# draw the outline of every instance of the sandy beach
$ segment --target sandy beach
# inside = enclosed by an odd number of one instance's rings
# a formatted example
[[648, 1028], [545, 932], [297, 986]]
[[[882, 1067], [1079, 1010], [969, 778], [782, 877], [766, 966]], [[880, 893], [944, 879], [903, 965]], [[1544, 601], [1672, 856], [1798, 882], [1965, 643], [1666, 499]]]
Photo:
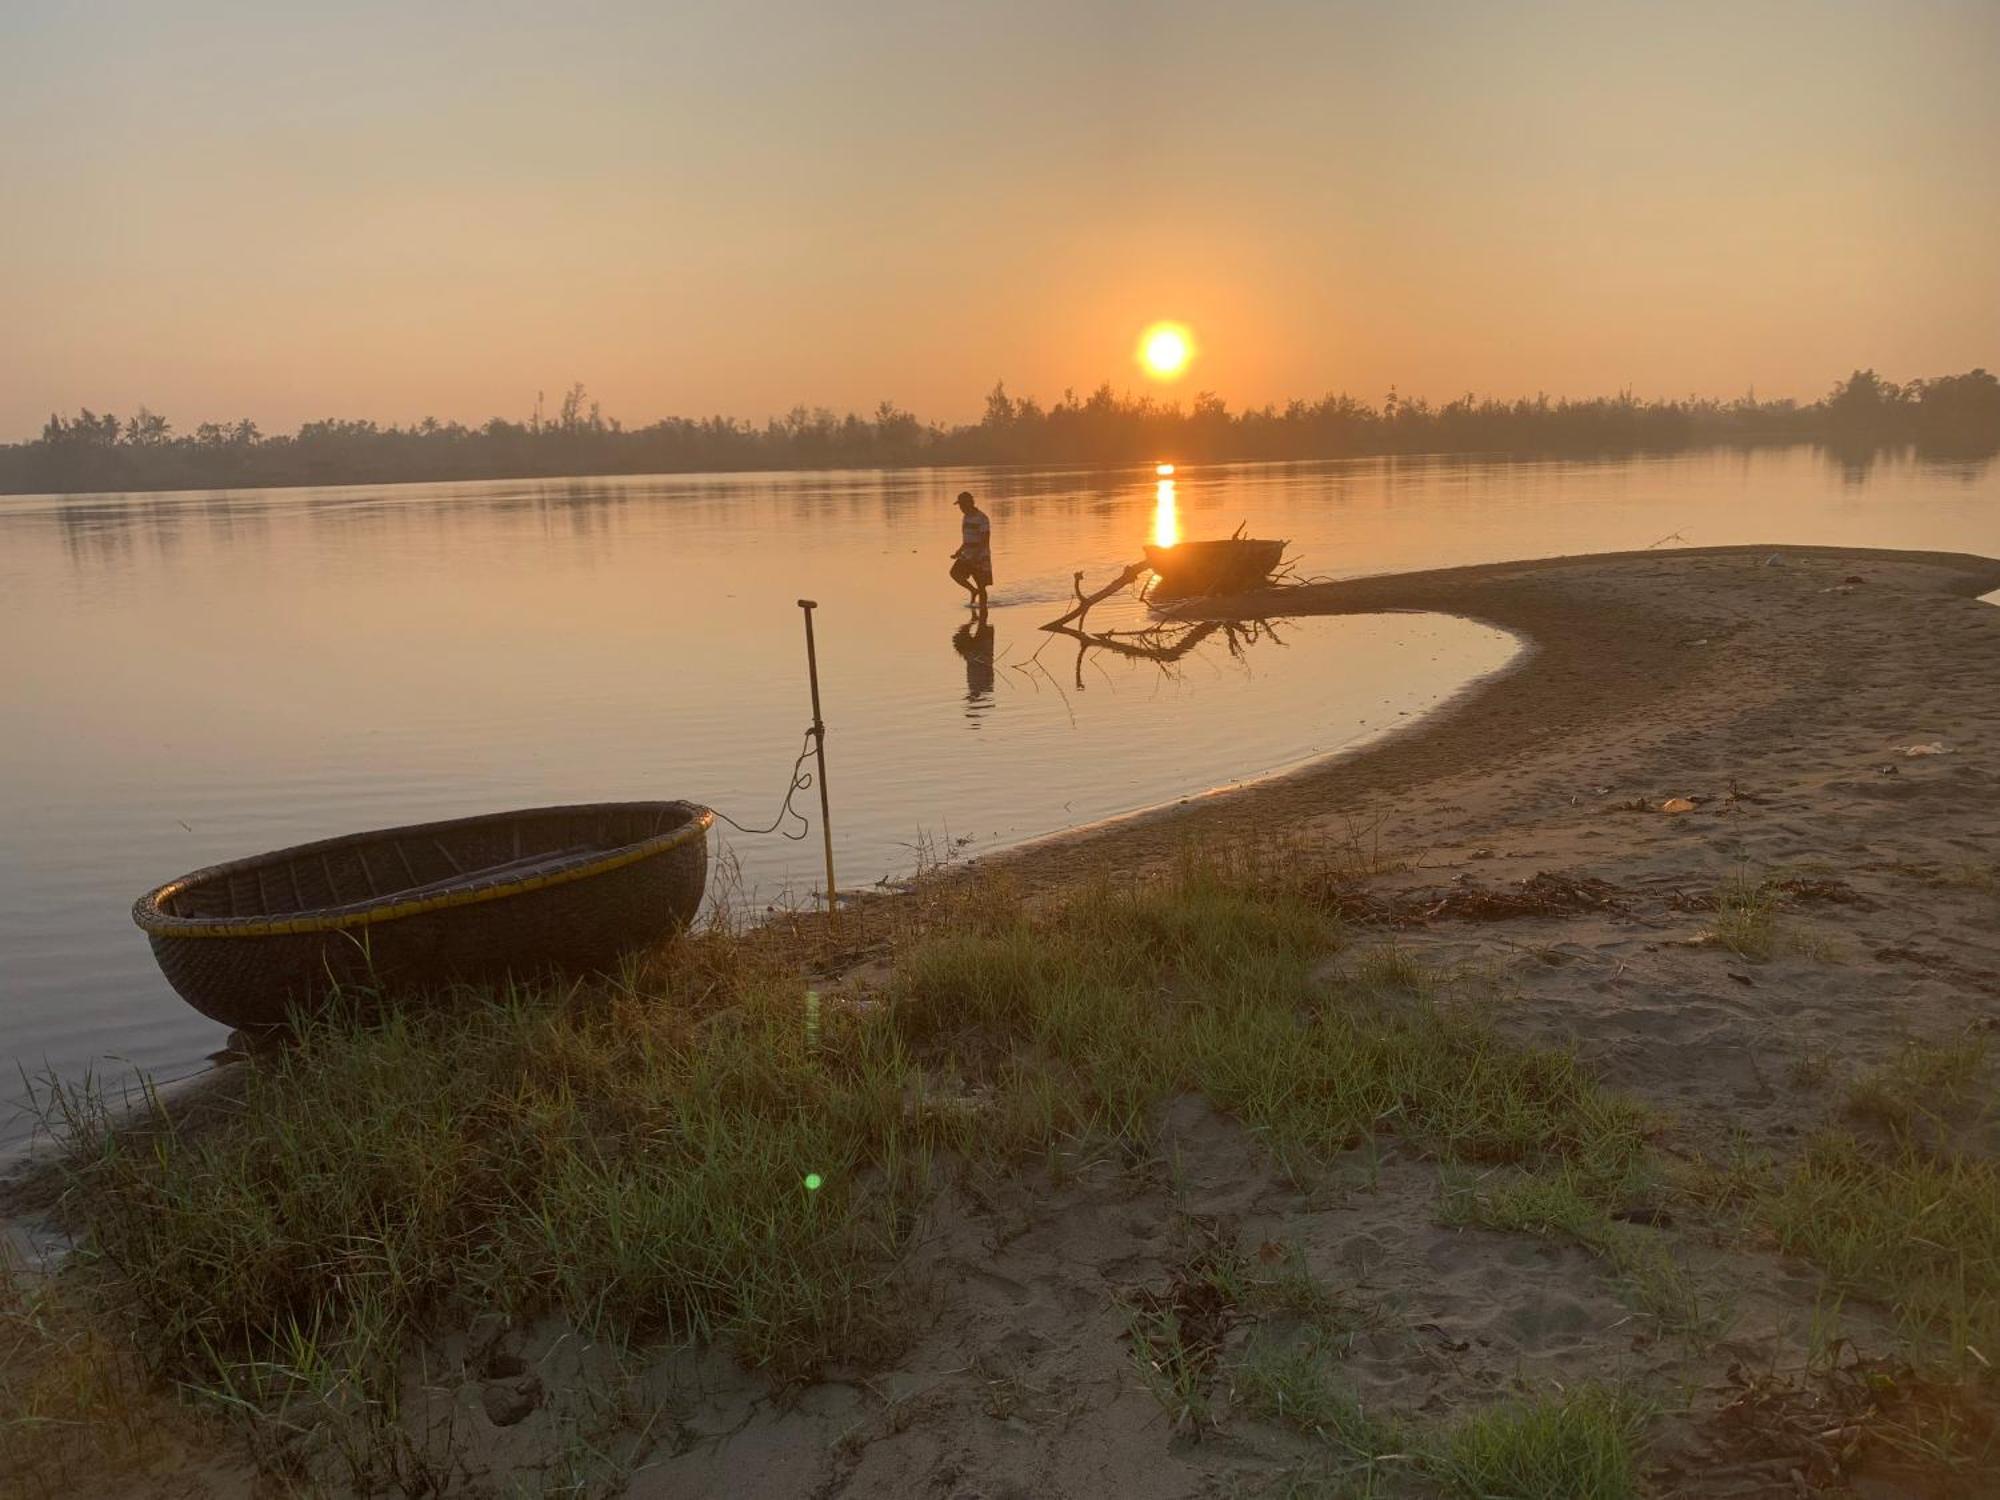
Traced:
[[[1959, 1047], [2000, 1027], [2000, 610], [1977, 597], [2000, 588], [2000, 561], [1942, 554], [1758, 546], [1561, 558], [1313, 585], [1206, 606], [1216, 618], [1422, 610], [1465, 616], [1516, 634], [1526, 647], [1516, 664], [1400, 734], [1284, 777], [1004, 855], [948, 879], [1000, 878], [1031, 900], [1167, 867], [1189, 845], [1321, 856], [1346, 872], [1329, 898], [1350, 930], [1335, 966], [1407, 964], [1511, 1041], [1571, 1048], [1594, 1078], [1645, 1108], [1661, 1159], [1705, 1182], [1746, 1159], [1790, 1160], [1819, 1129], [1852, 1120], [1857, 1088], [1920, 1049]], [[1639, 1389], [1652, 1404], [1646, 1487], [1663, 1496], [1983, 1494], [1992, 1472], [1927, 1470], [1877, 1446], [1826, 1478], [1808, 1430], [1838, 1397], [1840, 1360], [1901, 1358], [1896, 1318], [1861, 1298], [1831, 1307], [1823, 1274], [1687, 1183], [1614, 1216], [1678, 1281], [1682, 1318], [1635, 1300], [1631, 1264], [1560, 1234], [1487, 1227], [1450, 1207], [1482, 1189], [1386, 1136], [1304, 1182], [1237, 1120], [1186, 1094], [1165, 1109], [1152, 1161], [1102, 1159], [1059, 1177], [944, 1184], [893, 1276], [914, 1328], [887, 1368], [835, 1368], [780, 1391], [720, 1351], [651, 1364], [642, 1386], [670, 1417], [628, 1435], [630, 1496], [1135, 1496], [1342, 1492], [1282, 1488], [1316, 1450], [1313, 1436], [1252, 1415], [1244, 1393], [1217, 1374], [1201, 1421], [1179, 1421], [1135, 1375], [1132, 1309], [1186, 1272], [1191, 1237], [1252, 1261], [1282, 1245], [1352, 1314], [1337, 1376], [1365, 1409], [1415, 1421], [1590, 1381]], [[504, 1494], [559, 1443], [565, 1381], [595, 1357], [560, 1325], [488, 1328], [458, 1347], [465, 1374], [432, 1390], [429, 1411], [479, 1426], [477, 1482]], [[131, 1493], [226, 1494], [252, 1492], [247, 1463], [179, 1454]], [[1248, 1318], [1215, 1329], [1221, 1370], [1251, 1336]], [[877, 964], [851, 969], [837, 992], [864, 999], [885, 977]], [[1980, 1039], [1971, 1063], [1990, 1098], [1992, 1071]], [[1964, 1148], [1989, 1153], [1990, 1118]]]
[[[2000, 589], [2000, 561], [1956, 554], [1790, 547], [1737, 547], [1564, 558], [1358, 579], [1208, 604], [1212, 618], [1421, 609], [1464, 615], [1518, 635], [1524, 657], [1400, 734], [1294, 774], [1038, 846], [997, 861], [1033, 888], [1155, 866], [1189, 843], [1294, 840], [1321, 847], [1360, 842], [1402, 868], [1377, 877], [1375, 894], [1416, 907], [1461, 887], [1506, 888], [1544, 870], [1589, 875], [1629, 892], [1631, 912], [1483, 928], [1445, 921], [1401, 929], [1398, 940], [1438, 963], [1485, 966], [1522, 991], [1509, 1020], [1527, 1031], [1574, 1040], [1619, 1085], [1749, 1125], [1775, 1103], [1759, 1064], [1810, 1044], [1862, 1067], [1902, 1040], [1984, 1020], [2000, 1000], [2000, 905], [1975, 870], [1992, 868], [2000, 832], [2000, 609], [1978, 597]], [[1743, 871], [1836, 875], [1853, 893], [1799, 914], [1839, 940], [1840, 962], [1769, 965], [1747, 986], [1684, 941], [1703, 925], [1684, 900]], [[1677, 797], [1694, 805], [1682, 814], [1657, 811]]]

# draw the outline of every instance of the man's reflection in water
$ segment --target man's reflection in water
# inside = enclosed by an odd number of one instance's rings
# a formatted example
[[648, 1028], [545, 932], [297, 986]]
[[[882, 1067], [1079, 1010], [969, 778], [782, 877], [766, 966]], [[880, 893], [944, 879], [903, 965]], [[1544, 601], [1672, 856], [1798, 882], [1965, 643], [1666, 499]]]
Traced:
[[991, 704], [995, 683], [995, 632], [982, 608], [953, 634], [953, 649], [964, 659], [966, 671], [966, 716], [976, 722]]

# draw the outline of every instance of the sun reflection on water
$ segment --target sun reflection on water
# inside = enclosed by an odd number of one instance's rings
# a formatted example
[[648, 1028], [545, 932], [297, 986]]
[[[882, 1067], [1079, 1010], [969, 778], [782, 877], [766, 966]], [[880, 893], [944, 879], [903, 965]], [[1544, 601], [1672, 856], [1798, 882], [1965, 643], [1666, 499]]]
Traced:
[[1181, 540], [1181, 532], [1177, 504], [1176, 481], [1170, 478], [1162, 478], [1157, 481], [1155, 507], [1153, 516], [1151, 540], [1152, 544], [1164, 547], [1174, 546]]

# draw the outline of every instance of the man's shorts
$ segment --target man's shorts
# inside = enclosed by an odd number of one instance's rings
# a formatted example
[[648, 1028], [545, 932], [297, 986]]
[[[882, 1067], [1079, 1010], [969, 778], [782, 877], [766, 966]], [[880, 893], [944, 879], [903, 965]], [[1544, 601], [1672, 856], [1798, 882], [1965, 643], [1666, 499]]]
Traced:
[[954, 561], [950, 571], [951, 578], [962, 586], [970, 582], [982, 589], [990, 588], [993, 580], [990, 562], [981, 564], [962, 558]]

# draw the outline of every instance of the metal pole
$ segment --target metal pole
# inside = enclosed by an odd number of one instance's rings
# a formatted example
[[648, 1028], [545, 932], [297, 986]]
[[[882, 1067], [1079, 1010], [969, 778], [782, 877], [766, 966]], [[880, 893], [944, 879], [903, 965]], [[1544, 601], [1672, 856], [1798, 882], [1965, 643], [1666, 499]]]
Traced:
[[812, 709], [811, 729], [815, 740], [819, 794], [822, 811], [822, 826], [826, 875], [826, 898], [829, 917], [835, 913], [837, 900], [830, 821], [830, 807], [825, 755], [825, 726], [822, 719], [815, 644], [813, 615], [818, 603], [809, 599], [799, 599], [797, 603], [804, 615]]

